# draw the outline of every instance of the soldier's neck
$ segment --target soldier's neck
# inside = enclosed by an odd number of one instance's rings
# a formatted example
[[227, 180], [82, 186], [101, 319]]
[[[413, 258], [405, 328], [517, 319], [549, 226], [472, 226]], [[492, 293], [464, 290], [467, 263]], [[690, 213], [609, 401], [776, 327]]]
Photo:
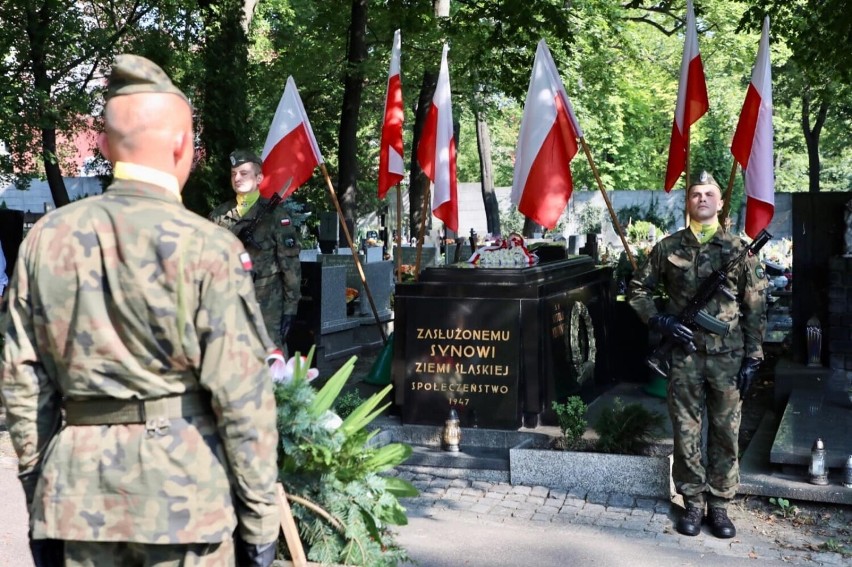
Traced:
[[690, 219], [690, 229], [700, 243], [704, 244], [710, 240], [716, 232], [719, 226], [718, 217], [716, 217], [705, 223], [703, 223], [694, 219]]
[[242, 216], [256, 203], [260, 195], [258, 190], [247, 193], [237, 193], [235, 198], [238, 212]]
[[175, 176], [160, 170], [138, 164], [120, 161], [118, 161], [114, 164], [113, 173], [115, 179], [137, 181], [154, 185], [164, 188], [175, 195], [181, 201], [180, 184]]

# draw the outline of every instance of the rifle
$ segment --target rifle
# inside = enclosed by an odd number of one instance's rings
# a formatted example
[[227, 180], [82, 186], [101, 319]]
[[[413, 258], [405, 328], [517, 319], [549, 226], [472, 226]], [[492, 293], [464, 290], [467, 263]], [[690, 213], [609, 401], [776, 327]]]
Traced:
[[283, 196], [291, 184], [293, 178], [291, 177], [278, 192], [274, 193], [269, 199], [260, 204], [260, 208], [251, 220], [236, 233], [237, 237], [241, 240], [246, 247], [250, 246], [257, 249], [262, 249], [262, 247], [255, 238], [254, 233], [261, 220], [271, 211], [274, 210], [283, 199]]
[[[687, 305], [677, 317], [680, 323], [693, 330], [700, 327], [711, 333], [725, 336], [730, 330], [730, 325], [708, 314], [704, 309], [717, 292], [732, 300], [736, 300], [736, 294], [724, 285], [727, 279], [728, 273], [732, 270], [748, 256], [754, 256], [773, 236], [763, 229], [753, 241], [723, 267], [714, 271], [702, 281], [696, 293], [689, 301]], [[673, 348], [681, 343], [669, 337], [664, 339], [646, 360], [646, 364], [652, 369], [664, 377], [668, 376], [668, 355]], [[689, 354], [695, 352], [698, 348], [690, 341], [682, 346], [685, 352]]]

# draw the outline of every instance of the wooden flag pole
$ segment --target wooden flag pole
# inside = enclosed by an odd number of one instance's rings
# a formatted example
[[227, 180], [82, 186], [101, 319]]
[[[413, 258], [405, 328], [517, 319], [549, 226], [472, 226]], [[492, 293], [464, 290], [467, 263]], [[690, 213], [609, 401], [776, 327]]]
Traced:
[[617, 231], [622, 243], [630, 263], [634, 271], [637, 269], [637, 264], [625, 236], [622, 228], [605, 189], [593, 159], [589, 147], [582, 135], [580, 141], [600, 191], [609, 211], [613, 224]]
[[421, 264], [422, 250], [426, 221], [426, 215], [428, 207], [431, 184], [431, 182], [424, 190], [421, 208], [421, 220], [419, 229], [416, 253], [414, 280], [419, 282], [419, 277]]
[[277, 482], [276, 486], [279, 508], [280, 506], [280, 523], [291, 558], [294, 567], [306, 567], [308, 563], [299, 535], [295, 520], [288, 502], [286, 493], [281, 482]]
[[734, 158], [731, 171], [726, 189], [722, 197], [723, 201], [723, 208], [719, 216], [719, 224], [727, 231], [726, 223], [730, 210], [730, 202], [737, 169], [738, 162]]
[[353, 260], [354, 261], [369, 302], [384, 345], [387, 341], [387, 337], [384, 329], [379, 317], [370, 289], [367, 283], [365, 274], [358, 255], [358, 252], [352, 239], [341, 208], [328, 173], [324, 163], [320, 163], [319, 165], [322, 172], [327, 183], [327, 186], [334, 204], [346, 239], [352, 252]]
[[684, 208], [685, 228], [689, 228], [690, 222], [690, 217], [688, 209], [689, 189], [690, 179], [689, 175], [690, 167], [689, 141], [687, 141], [685, 168], [685, 177]]
[[396, 264], [397, 282], [402, 282], [402, 277], [401, 269], [402, 261], [402, 249], [401, 245], [402, 225], [402, 195], [400, 183], [396, 183], [396, 209], [397, 213], [396, 226], [396, 237], [395, 241], [396, 247]]

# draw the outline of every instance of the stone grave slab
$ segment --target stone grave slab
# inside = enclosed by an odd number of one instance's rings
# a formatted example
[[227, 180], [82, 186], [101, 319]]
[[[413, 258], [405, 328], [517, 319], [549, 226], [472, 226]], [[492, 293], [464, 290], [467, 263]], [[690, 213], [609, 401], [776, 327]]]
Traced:
[[852, 409], [849, 405], [848, 395], [840, 391], [793, 388], [790, 393], [787, 405], [770, 452], [770, 462], [778, 464], [786, 464], [807, 466], [810, 462], [810, 453], [814, 440], [818, 437], [822, 438], [826, 447], [826, 463], [829, 468], [842, 468], [852, 451]]
[[[437, 265], [438, 252], [438, 248], [434, 246], [428, 246], [424, 245], [422, 249], [421, 262], [421, 269], [431, 266]], [[402, 256], [402, 264], [414, 266], [416, 262], [416, 254], [417, 250], [416, 246], [401, 246]]]

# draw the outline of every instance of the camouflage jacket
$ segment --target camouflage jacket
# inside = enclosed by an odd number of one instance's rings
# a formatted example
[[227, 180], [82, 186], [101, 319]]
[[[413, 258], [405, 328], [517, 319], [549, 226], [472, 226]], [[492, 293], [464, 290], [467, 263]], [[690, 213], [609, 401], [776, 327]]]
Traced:
[[[128, 541], [159, 544], [226, 541], [237, 526], [248, 543], [275, 541], [280, 527], [275, 489], [277, 436], [275, 403], [265, 357], [269, 340], [260, 317], [250, 278], [240, 261], [245, 249], [234, 236], [184, 208], [172, 192], [136, 181], [117, 181], [102, 195], [81, 200], [44, 216], [23, 240], [2, 323], [5, 342], [0, 375], [9, 428], [19, 460], [20, 476], [28, 496], [33, 538], [99, 541]], [[210, 393], [210, 414], [171, 420], [165, 433], [148, 433], [145, 424], [62, 426], [60, 409], [62, 400], [147, 399], [193, 391]]]
[[[297, 231], [283, 206], [280, 205], [268, 213], [259, 222], [254, 232], [255, 243], [243, 243], [251, 257], [256, 287], [270, 285], [270, 281], [280, 281], [284, 291], [283, 314], [293, 315], [297, 313], [300, 296], [301, 276], [301, 267], [299, 258], [300, 246]], [[221, 204], [210, 213], [208, 218], [217, 224], [229, 229], [232, 233], [237, 234], [259, 214], [266, 199], [260, 198], [242, 218], [238, 216], [235, 199]], [[261, 305], [262, 309], [266, 310], [272, 306]]]
[[[665, 238], [654, 246], [645, 264], [638, 269], [630, 283], [628, 296], [630, 304], [645, 323], [658, 312], [654, 300], [656, 293], [665, 292], [668, 296], [665, 312], [679, 315], [697, 291], [699, 285], [713, 270], [720, 269], [746, 246], [742, 239], [727, 233], [720, 228], [708, 243], [701, 245], [689, 229], [679, 231]], [[728, 276], [727, 287], [736, 294], [736, 300], [731, 300], [718, 292], [705, 309], [709, 315], [731, 324], [732, 328], [726, 337], [712, 334], [699, 327], [695, 331], [695, 343], [699, 350], [714, 354], [743, 349], [746, 356], [763, 358], [762, 343], [766, 325], [765, 292], [768, 284], [757, 258], [748, 256]]]

